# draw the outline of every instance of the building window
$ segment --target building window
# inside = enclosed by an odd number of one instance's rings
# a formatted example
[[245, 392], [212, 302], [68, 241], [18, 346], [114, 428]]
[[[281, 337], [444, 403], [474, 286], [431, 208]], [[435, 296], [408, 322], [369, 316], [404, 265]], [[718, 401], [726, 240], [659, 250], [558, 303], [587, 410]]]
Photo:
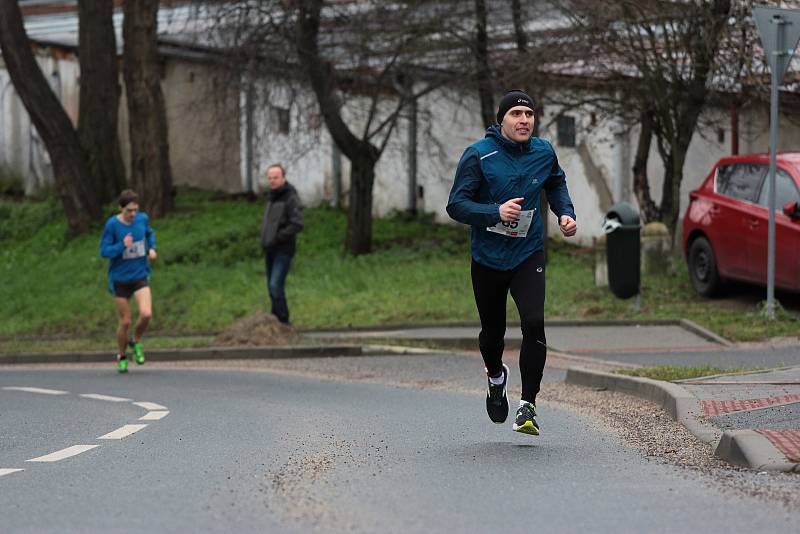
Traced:
[[575, 147], [575, 118], [571, 116], [562, 115], [557, 118], [557, 135], [558, 145], [561, 147]]
[[289, 109], [273, 106], [271, 108], [271, 114], [272, 132], [283, 134], [288, 134], [290, 130], [290, 118]]

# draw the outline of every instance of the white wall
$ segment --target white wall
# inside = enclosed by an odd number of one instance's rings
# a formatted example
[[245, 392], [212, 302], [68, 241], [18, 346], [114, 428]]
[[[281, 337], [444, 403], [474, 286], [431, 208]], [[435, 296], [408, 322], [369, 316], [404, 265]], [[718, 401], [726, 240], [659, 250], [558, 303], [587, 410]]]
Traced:
[[[273, 79], [259, 80], [253, 118], [255, 128], [253, 165], [256, 192], [266, 189], [264, 172], [269, 163], [282, 162], [286, 168], [289, 180], [297, 187], [306, 205], [313, 206], [332, 201], [332, 141], [318, 112], [315, 97], [307, 87]], [[230, 116], [221, 116], [213, 105], [203, 106], [184, 92], [200, 86], [208, 96], [207, 72], [200, 66], [174, 65], [168, 69], [166, 92], [171, 122], [170, 139], [174, 142], [173, 172], [178, 183], [234, 192], [246, 190], [246, 161], [245, 106], [232, 102]], [[632, 158], [638, 138], [638, 128], [631, 128], [624, 137], [619, 135], [620, 126], [612, 120], [592, 119], [591, 111], [567, 112], [576, 118], [576, 147], [558, 147], [554, 121], [559, 109], [545, 102], [540, 135], [553, 143], [567, 176], [567, 182], [578, 218], [579, 233], [571, 242], [588, 246], [599, 233], [603, 218], [610, 204], [621, 199], [637, 205], [632, 190]], [[425, 190], [417, 209], [434, 214], [437, 221], [449, 222], [445, 208], [457, 164], [464, 148], [484, 135], [477, 98], [462, 94], [454, 100], [452, 87], [428, 94], [418, 102], [417, 183]], [[52, 171], [47, 153], [10, 83], [7, 71], [0, 69], [0, 166], [24, 177], [28, 193], [52, 182]], [[401, 118], [376, 168], [373, 214], [379, 216], [408, 208], [408, 120]], [[704, 117], [705, 135], [695, 134], [687, 156], [681, 192], [681, 215], [688, 202], [688, 192], [699, 186], [715, 161], [730, 152], [730, 121], [726, 110], [711, 111]], [[74, 57], [41, 52], [37, 58], [70, 117], [76, 122], [78, 110], [78, 64]], [[740, 111], [740, 153], [768, 151], [769, 125], [767, 106]], [[800, 147], [800, 126], [783, 114], [779, 136], [780, 150]], [[660, 159], [654, 144], [651, 150], [648, 167], [652, 197], [660, 203], [663, 172]], [[279, 133], [271, 105], [290, 109], [290, 133]], [[349, 124], [364, 124], [360, 113], [367, 101], [349, 103], [344, 113]], [[342, 156], [342, 203], [346, 205], [350, 170], [347, 158]], [[554, 216], [548, 216], [550, 235], [559, 235]], [[717, 139], [716, 129], [723, 128], [726, 137], [721, 144]], [[220, 130], [209, 136], [209, 119]], [[187, 119], [184, 115], [205, 113], [210, 116]], [[206, 139], [199, 145], [191, 140], [193, 135]], [[198, 146], [202, 147], [202, 158], [196, 157]], [[233, 137], [239, 136], [228, 145], [222, 141]]]
[[[53, 183], [52, 167], [48, 153], [25, 108], [14, 89], [8, 73], [4, 68], [0, 68], [0, 168], [15, 175], [21, 176], [26, 194], [30, 194]], [[41, 50], [36, 56], [39, 65], [70, 118], [77, 124], [78, 104], [78, 77], [77, 64], [68, 56], [56, 56]]]

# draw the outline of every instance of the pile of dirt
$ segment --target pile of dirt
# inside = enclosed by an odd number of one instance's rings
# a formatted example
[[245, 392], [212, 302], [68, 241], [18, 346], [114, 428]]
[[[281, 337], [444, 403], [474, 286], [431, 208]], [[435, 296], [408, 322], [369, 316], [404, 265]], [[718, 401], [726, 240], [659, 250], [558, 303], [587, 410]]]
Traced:
[[296, 343], [298, 339], [296, 331], [290, 326], [280, 323], [275, 316], [259, 310], [256, 314], [247, 317], [233, 324], [218, 335], [214, 340], [214, 345], [225, 346], [250, 346], [289, 345]]

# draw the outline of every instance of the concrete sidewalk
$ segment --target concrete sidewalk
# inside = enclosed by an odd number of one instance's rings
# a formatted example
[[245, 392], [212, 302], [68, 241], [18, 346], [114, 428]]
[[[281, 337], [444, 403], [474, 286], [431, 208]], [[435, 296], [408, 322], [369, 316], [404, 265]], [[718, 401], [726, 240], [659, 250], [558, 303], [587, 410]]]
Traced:
[[[640, 351], [713, 350], [730, 345], [727, 340], [689, 321], [649, 321], [641, 322], [619, 321], [586, 322], [564, 321], [546, 322], [547, 345], [552, 350], [573, 354], [607, 351], [611, 353]], [[456, 324], [436, 326], [413, 326], [350, 330], [336, 330], [304, 332], [302, 336], [314, 340], [350, 340], [367, 341], [375, 339], [388, 340], [399, 343], [407, 340], [440, 342], [448, 346], [474, 349], [480, 329], [479, 325]], [[521, 331], [518, 324], [509, 324], [506, 333], [506, 347], [518, 348], [522, 338]]]

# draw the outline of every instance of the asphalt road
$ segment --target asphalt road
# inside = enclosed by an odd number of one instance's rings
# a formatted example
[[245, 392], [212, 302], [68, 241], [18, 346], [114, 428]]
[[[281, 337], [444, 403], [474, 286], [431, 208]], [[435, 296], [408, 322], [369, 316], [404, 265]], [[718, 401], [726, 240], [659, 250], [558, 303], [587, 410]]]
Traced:
[[[0, 374], [0, 469], [24, 468], [0, 477], [0, 506], [3, 532], [126, 532], [130, 531], [341, 532], [533, 532], [635, 532], [796, 532], [798, 512], [724, 493], [670, 465], [652, 462], [594, 424], [567, 411], [544, 407], [540, 418], [545, 435], [535, 438], [514, 434], [509, 425], [492, 425], [484, 414], [482, 397], [462, 388], [436, 388], [437, 383], [475, 384], [473, 369], [455, 357], [350, 358], [354, 375], [374, 378], [374, 384], [293, 375], [283, 371], [222, 368], [189, 369], [149, 365], [119, 377], [109, 365], [95, 368], [4, 368]], [[433, 390], [382, 384], [380, 377], [391, 370], [430, 379]], [[78, 455], [55, 462], [27, 462], [76, 445], [97, 446]], [[123, 439], [97, 439], [131, 423], [148, 425]], [[297, 361], [305, 370], [337, 366], [335, 359]], [[34, 387], [67, 392], [60, 396], [9, 388]], [[101, 394], [127, 399], [115, 401], [84, 397], [80, 394]], [[147, 413], [170, 411], [159, 420], [140, 421]], [[158, 403], [163, 409], [145, 408], [132, 402]]]

